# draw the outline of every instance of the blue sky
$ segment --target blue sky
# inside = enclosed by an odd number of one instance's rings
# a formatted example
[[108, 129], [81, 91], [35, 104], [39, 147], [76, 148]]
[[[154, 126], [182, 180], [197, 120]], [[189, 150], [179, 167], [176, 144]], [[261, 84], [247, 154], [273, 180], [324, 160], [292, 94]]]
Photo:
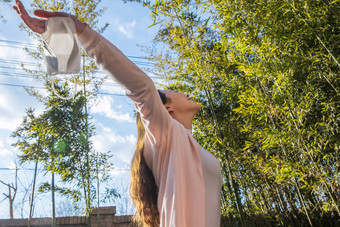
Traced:
[[[0, 180], [9, 183], [14, 182], [14, 168], [17, 161], [16, 157], [20, 152], [12, 147], [13, 139], [9, 136], [21, 123], [25, 110], [30, 107], [34, 108], [39, 112], [43, 111], [43, 107], [32, 97], [27, 94], [22, 85], [39, 87], [39, 83], [30, 78], [25, 77], [24, 73], [20, 68], [20, 62], [32, 63], [32, 68], [37, 62], [26, 54], [22, 47], [36, 48], [38, 42], [32, 39], [24, 32], [17, 28], [21, 21], [9, 4], [0, 4], [0, 13], [7, 23], [0, 23]], [[133, 104], [127, 97], [112, 95], [100, 95], [98, 103], [90, 105], [90, 109], [96, 129], [96, 135], [93, 139], [94, 148], [99, 151], [111, 151], [114, 156], [112, 160], [116, 169], [111, 172], [114, 180], [108, 184], [113, 184], [119, 188], [121, 192], [126, 191], [129, 179], [129, 167], [136, 140], [135, 126], [133, 114]], [[103, 0], [100, 5], [109, 7], [100, 20], [100, 25], [106, 22], [110, 24], [103, 36], [113, 43], [134, 61], [141, 61], [146, 62], [146, 60], [139, 60], [132, 57], [140, 57], [146, 55], [139, 46], [150, 46], [157, 28], [146, 28], [153, 23], [147, 9], [138, 4], [129, 3], [125, 4], [120, 0]], [[17, 207], [14, 214], [15, 218], [27, 217], [28, 198], [24, 190], [30, 188], [33, 177], [32, 164], [21, 167], [27, 170], [19, 170], [18, 196], [15, 200]], [[50, 212], [50, 200], [48, 195], [39, 195], [36, 201], [36, 207], [35, 216], [48, 216]], [[8, 189], [0, 183], [0, 218], [9, 218], [8, 201], [2, 193], [7, 193]], [[125, 93], [109, 78], [101, 89], [101, 93], [121, 94]], [[38, 176], [38, 180], [48, 179], [48, 175], [40, 171]], [[31, 0], [23, 0], [24, 5], [29, 9]], [[17, 209], [21, 207], [24, 202], [24, 209]], [[103, 75], [101, 72], [98, 76]]]

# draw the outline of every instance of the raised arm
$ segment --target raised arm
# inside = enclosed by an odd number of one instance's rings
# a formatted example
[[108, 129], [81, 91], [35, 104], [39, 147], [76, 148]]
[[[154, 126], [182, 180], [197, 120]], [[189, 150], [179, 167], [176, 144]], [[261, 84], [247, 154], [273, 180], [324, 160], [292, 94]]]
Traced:
[[154, 144], [158, 142], [166, 136], [171, 117], [162, 103], [153, 81], [138, 67], [131, 61], [115, 46], [88, 26], [86, 26], [83, 33], [78, 36], [78, 39], [90, 57], [95, 59], [96, 63], [101, 66], [111, 77], [114, 80], [125, 90], [127, 95], [134, 101], [136, 108], [141, 114], [142, 121], [146, 130], [146, 135], [151, 143]]
[[154, 84], [150, 78], [138, 67], [131, 61], [115, 46], [98, 33], [90, 28], [87, 24], [83, 23], [74, 16], [61, 12], [50, 12], [42, 10], [38, 10], [34, 11], [34, 15], [43, 19], [30, 17], [23, 5], [19, 0], [16, 0], [16, 4], [13, 8], [20, 16], [26, 25], [33, 31], [40, 34], [45, 32], [46, 19], [52, 17], [71, 17], [75, 23], [78, 39], [90, 57], [95, 59], [96, 63], [102, 67], [111, 77], [114, 80], [125, 90], [127, 95], [134, 101], [137, 109], [141, 114], [142, 119], [151, 143], [157, 143], [167, 130], [168, 124], [171, 118], [167, 111], [164, 107], [160, 99]]

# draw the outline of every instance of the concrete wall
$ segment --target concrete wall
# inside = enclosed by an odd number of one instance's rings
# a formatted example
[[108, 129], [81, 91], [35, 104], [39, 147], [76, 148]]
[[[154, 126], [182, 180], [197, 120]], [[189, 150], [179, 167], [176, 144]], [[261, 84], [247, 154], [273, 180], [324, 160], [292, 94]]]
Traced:
[[[116, 212], [116, 207], [99, 207], [99, 219], [96, 208], [91, 214], [91, 227], [126, 227], [131, 226], [131, 215], [125, 216], [115, 216]], [[79, 217], [60, 217], [56, 218], [56, 223], [58, 227], [87, 227], [87, 220], [85, 216], [81, 216]], [[24, 227], [28, 226], [28, 219], [2, 219], [0, 222], [0, 227]], [[51, 227], [52, 223], [51, 218], [32, 218], [31, 221], [31, 227]]]

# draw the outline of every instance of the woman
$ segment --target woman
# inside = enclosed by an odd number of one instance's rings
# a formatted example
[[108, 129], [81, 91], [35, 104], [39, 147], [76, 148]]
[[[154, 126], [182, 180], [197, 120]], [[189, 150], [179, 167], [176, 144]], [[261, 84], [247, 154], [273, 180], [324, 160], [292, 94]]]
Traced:
[[31, 18], [20, 1], [16, 0], [16, 4], [13, 8], [32, 31], [42, 34], [45, 30], [45, 19], [51, 17], [71, 17], [75, 23], [78, 39], [89, 56], [95, 59], [96, 63], [102, 67], [120, 86], [126, 90], [126, 95], [131, 98], [135, 105], [138, 113], [137, 121], [138, 129], [138, 142], [131, 168], [131, 180], [130, 193], [137, 210], [136, 218], [138, 223], [143, 226], [210, 227], [216, 227], [220, 225], [220, 210], [219, 195], [222, 184], [222, 178], [219, 164], [216, 158], [202, 148], [192, 136], [191, 131], [193, 118], [199, 111], [201, 106], [192, 100], [185, 94], [167, 90], [158, 92], [151, 79], [134, 64], [112, 44], [74, 16], [60, 12], [49, 12], [41, 10], [35, 10], [34, 15], [43, 19]]

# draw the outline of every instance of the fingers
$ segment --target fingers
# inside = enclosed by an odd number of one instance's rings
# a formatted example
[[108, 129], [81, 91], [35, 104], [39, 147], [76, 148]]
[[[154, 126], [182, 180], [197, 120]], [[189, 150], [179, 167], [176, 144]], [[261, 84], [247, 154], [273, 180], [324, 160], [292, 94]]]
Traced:
[[41, 18], [58, 17], [68, 17], [69, 15], [69, 14], [62, 12], [53, 12], [42, 10], [35, 10], [34, 13], [34, 15]]
[[19, 9], [18, 10], [17, 6], [13, 6], [13, 9], [18, 13], [16, 14], [20, 14]]
[[64, 12], [53, 12], [42, 10], [36, 10], [34, 11], [34, 15], [38, 17], [43, 19], [32, 18], [27, 12], [25, 9], [24, 5], [22, 4], [20, 0], [16, 0], [16, 6], [13, 6], [13, 9], [18, 13], [25, 24], [35, 32], [36, 32], [40, 34], [44, 32], [45, 30], [46, 19], [52, 17], [71, 17], [75, 23], [77, 34], [81, 34], [85, 28], [87, 24], [84, 24], [78, 19], [76, 17]]
[[22, 1], [16, 0], [16, 5], [15, 9], [18, 14], [23, 16], [25, 17], [29, 17], [29, 16], [25, 8], [21, 2]]
[[[61, 17], [68, 17], [69, 15], [69, 14], [62, 12], [53, 12], [42, 10], [35, 10], [34, 13], [35, 16], [43, 18], [56, 17], [56, 16]], [[23, 15], [25, 17], [29, 17], [29, 16], [25, 8], [21, 2], [22, 1], [16, 0], [16, 5], [18, 6], [13, 6], [13, 8], [19, 15]]]
[[20, 2], [22, 1], [16, 0], [16, 6], [13, 6], [13, 8], [18, 14], [26, 24], [28, 23], [31, 18], [25, 9], [22, 3]]
[[41, 34], [45, 31], [45, 25], [46, 21], [41, 19], [33, 18], [28, 14], [20, 0], [16, 0], [16, 6], [13, 6], [13, 8], [18, 14], [26, 25], [34, 32]]
[[52, 17], [69, 17], [74, 21], [76, 28], [76, 30], [77, 34], [81, 34], [85, 28], [86, 26], [86, 24], [83, 24], [79, 19], [74, 16], [64, 12], [53, 12], [42, 10], [35, 10], [34, 13], [35, 16], [46, 19]]

